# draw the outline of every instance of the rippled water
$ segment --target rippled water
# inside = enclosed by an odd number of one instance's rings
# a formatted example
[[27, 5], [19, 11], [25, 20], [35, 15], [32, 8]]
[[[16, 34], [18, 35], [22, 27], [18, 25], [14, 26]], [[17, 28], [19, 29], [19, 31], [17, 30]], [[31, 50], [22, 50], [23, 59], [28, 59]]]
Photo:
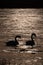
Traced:
[[[3, 50], [3, 49], [9, 49], [5, 46], [5, 43], [6, 41], [11, 40], [13, 39], [13, 41], [16, 35], [18, 35], [18, 34], [22, 36], [22, 38], [20, 40], [18, 40], [19, 41], [19, 44], [24, 44], [26, 42], [26, 40], [30, 39], [30, 37], [32, 32], [35, 32], [38, 38], [37, 37], [38, 45], [39, 45], [39, 47], [36, 47], [34, 49], [38, 49], [39, 51], [42, 51], [42, 52], [39, 52], [34, 55], [32, 54], [27, 53], [27, 54], [23, 52], [23, 54], [21, 53], [20, 54], [18, 53], [16, 54], [16, 57], [19, 59], [21, 58], [21, 61], [20, 61], [21, 65], [35, 65], [36, 64], [36, 65], [43, 65], [43, 9], [0, 9], [0, 50]], [[2, 51], [0, 52], [0, 56], [1, 56], [1, 54], [4, 54], [2, 55], [2, 58], [3, 56], [7, 57], [7, 56], [11, 58], [13, 58], [13, 57], [15, 58], [15, 52], [14, 51], [13, 52], [8, 52], [7, 54], [6, 52], [2, 52]], [[18, 64], [19, 60], [17, 60], [17, 64], [14, 65], [20, 65], [20, 64]], [[10, 56], [9, 56], [9, 53], [10, 53]], [[18, 54], [19, 54], [19, 57], [18, 57]], [[39, 58], [42, 58], [42, 59], [39, 59]], [[33, 58], [31, 59], [31, 57]], [[23, 63], [21, 63], [23, 61]], [[37, 46], [37, 43], [36, 43]], [[40, 47], [40, 46], [42, 46]], [[13, 56], [11, 57], [11, 56]], [[21, 57], [19, 58], [19, 57]], [[39, 57], [37, 58], [37, 57]], [[8, 54], [8, 55], [7, 55]], [[25, 57], [26, 56], [26, 57]], [[27, 59], [26, 58], [27, 58]], [[15, 61], [16, 62], [16, 61]], [[38, 63], [37, 62], [38, 62]]]

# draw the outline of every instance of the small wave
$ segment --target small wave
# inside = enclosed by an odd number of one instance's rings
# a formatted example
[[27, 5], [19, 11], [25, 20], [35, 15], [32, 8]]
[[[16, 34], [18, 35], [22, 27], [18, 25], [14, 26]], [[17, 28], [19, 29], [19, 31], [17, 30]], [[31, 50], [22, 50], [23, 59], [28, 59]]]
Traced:
[[36, 58], [41, 60], [43, 58], [41, 57], [36, 57]]
[[5, 50], [1, 50], [4, 52], [9, 52], [11, 51]]

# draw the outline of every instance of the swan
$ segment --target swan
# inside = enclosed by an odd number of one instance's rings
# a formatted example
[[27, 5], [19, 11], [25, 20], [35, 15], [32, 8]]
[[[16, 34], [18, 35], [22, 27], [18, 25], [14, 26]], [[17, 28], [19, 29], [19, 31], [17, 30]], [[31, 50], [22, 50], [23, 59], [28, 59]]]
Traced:
[[21, 38], [21, 36], [17, 35], [15, 38], [15, 40], [13, 40], [6, 42], [6, 46], [13, 46], [15, 47], [20, 44], [18, 42], [17, 39], [17, 38]]
[[32, 49], [35, 44], [35, 41], [36, 35], [37, 34], [33, 33], [31, 35], [31, 40], [26, 41], [26, 45], [28, 46], [28, 45], [32, 46]]

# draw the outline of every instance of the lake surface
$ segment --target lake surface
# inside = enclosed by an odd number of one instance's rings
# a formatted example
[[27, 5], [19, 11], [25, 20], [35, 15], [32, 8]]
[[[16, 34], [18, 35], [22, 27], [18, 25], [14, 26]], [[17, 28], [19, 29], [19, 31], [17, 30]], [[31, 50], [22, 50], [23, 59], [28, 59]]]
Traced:
[[[4, 57], [5, 58], [9, 60], [10, 62], [11, 63], [7, 65], [43, 65], [43, 9], [30, 9], [32, 8], [28, 9], [30, 8], [26, 9], [20, 9], [22, 8], [18, 9], [0, 9], [0, 59]], [[8, 52], [3, 51], [3, 50], [15, 49], [12, 47], [6, 47], [6, 43], [4, 43], [10, 40], [14, 40], [15, 36], [17, 35], [21, 35], [21, 39], [18, 39], [19, 44], [22, 45], [23, 43], [23, 46], [26, 42], [26, 41], [31, 39], [31, 35], [33, 32], [36, 33], [37, 37], [36, 44], [34, 45], [37, 45], [33, 48], [38, 50], [41, 51], [34, 54], [32, 54], [29, 52], [30, 53], [25, 52], [21, 53], [21, 51], [19, 54], [18, 50], [20, 49], [16, 49], [17, 53], [16, 54], [15, 50], [11, 51], [13, 50], [11, 50]]]

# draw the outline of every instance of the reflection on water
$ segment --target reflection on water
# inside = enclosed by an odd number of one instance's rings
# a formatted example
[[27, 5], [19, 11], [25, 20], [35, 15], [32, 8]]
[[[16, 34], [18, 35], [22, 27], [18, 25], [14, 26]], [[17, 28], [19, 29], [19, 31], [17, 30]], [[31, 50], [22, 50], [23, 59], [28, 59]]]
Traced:
[[[43, 32], [43, 9], [2, 9], [4, 10], [0, 9], [0, 35], [1, 37], [0, 38], [3, 38], [4, 37], [3, 41], [4, 41], [11, 38], [11, 39], [15, 37], [15, 35], [19, 34], [22, 35], [23, 38], [30, 38], [29, 37], [33, 31], [34, 32], [38, 35], [37, 36], [42, 38]], [[22, 39], [24, 40], [26, 39]], [[7, 35], [6, 36], [6, 34], [7, 34]]]
[[[43, 65], [43, 14], [43, 9], [0, 9], [0, 59], [4, 57], [5, 58], [9, 60], [8, 65], [12, 65], [10, 64], [15, 65]], [[23, 52], [23, 53], [16, 52], [21, 49], [17, 49], [15, 51], [13, 47], [13, 50], [11, 50], [12, 48], [11, 46], [10, 48], [5, 46], [5, 42], [9, 40], [13, 40], [11, 39], [15, 40], [14, 39], [17, 34], [21, 35], [22, 38], [19, 40], [18, 39], [20, 46], [25, 44], [26, 40], [29, 40], [32, 32], [35, 32], [37, 36], [36, 46], [33, 48], [39, 51], [42, 51], [42, 52], [38, 52], [34, 54], [31, 54], [30, 48], [27, 50], [29, 50], [28, 53]], [[23, 46], [22, 48], [28, 48], [24, 46]], [[38, 47], [37, 45], [38, 42]]]
[[6, 65], [43, 65], [43, 59], [41, 57], [37, 57], [29, 58], [31, 57], [25, 58], [26, 57], [21, 58], [23, 57], [19, 58], [21, 57], [17, 58], [18, 57], [14, 58], [11, 59], [7, 58], [6, 59], [4, 58], [0, 58], [0, 62], [1, 60], [0, 64], [4, 63], [2, 64], [6, 63]]

